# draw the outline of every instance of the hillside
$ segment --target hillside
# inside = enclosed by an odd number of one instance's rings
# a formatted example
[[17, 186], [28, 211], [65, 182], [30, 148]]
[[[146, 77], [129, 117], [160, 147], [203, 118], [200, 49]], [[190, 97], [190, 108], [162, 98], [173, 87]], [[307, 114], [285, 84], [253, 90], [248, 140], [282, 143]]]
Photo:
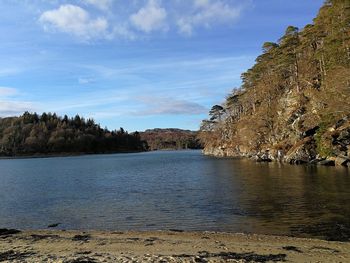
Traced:
[[45, 113], [41, 115], [33, 114], [26, 112], [21, 117], [0, 118], [0, 156], [21, 156], [66, 154], [87, 153], [107, 153], [133, 151], [145, 151], [148, 145], [142, 141], [138, 133], [129, 134], [121, 128], [119, 131], [110, 131], [102, 128], [91, 119], [86, 120], [77, 115], [73, 118], [69, 118], [65, 115], [62, 119], [55, 114]]
[[293, 26], [289, 26], [284, 34], [277, 43], [269, 42], [264, 43], [262, 48], [263, 52], [256, 60], [256, 64], [246, 72], [242, 74], [242, 86], [232, 91], [222, 105], [215, 105], [210, 112], [210, 117], [202, 122], [200, 136], [205, 146], [204, 153], [219, 156], [246, 156], [262, 161], [278, 160], [296, 164], [311, 162], [332, 165], [337, 164], [348, 165], [350, 153], [350, 20], [350, 0], [327, 0], [312, 23], [301, 30]]
[[193, 131], [188, 130], [176, 129], [172, 129], [150, 129], [140, 133], [141, 139], [147, 142], [150, 150], [163, 150], [168, 149], [166, 150], [195, 149], [201, 149], [202, 146], [197, 137], [198, 133]]

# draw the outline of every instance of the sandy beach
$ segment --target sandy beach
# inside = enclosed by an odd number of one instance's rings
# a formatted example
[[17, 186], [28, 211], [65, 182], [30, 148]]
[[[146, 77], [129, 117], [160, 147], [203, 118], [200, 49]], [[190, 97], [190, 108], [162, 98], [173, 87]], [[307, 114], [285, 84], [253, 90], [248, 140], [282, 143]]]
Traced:
[[153, 232], [135, 232], [67, 231], [56, 230], [26, 231], [17, 232], [2, 229], [0, 233], [0, 262], [65, 262], [69, 263], [96, 262], [350, 262], [350, 243], [332, 242], [315, 239], [309, 239], [275, 236], [206, 232], [157, 231]]

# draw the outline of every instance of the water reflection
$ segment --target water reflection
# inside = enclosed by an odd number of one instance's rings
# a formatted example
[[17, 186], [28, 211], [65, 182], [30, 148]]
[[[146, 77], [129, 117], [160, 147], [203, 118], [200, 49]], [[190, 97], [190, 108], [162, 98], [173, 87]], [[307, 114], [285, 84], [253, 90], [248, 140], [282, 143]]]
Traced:
[[0, 160], [0, 227], [31, 228], [45, 228], [49, 223], [61, 222], [60, 228], [71, 229], [127, 229], [148, 230], [178, 228], [186, 230], [207, 230], [272, 234], [282, 234], [302, 236], [314, 236], [333, 239], [337, 237], [344, 239], [349, 238], [350, 214], [350, 183], [349, 170], [341, 167], [293, 166], [274, 163], [266, 164], [259, 164], [243, 159], [219, 159], [203, 156], [197, 151], [184, 151], [180, 152], [159, 152], [135, 154], [106, 155], [26, 160]]
[[[274, 234], [280, 234], [328, 237], [335, 239], [335, 235], [340, 235], [338, 228], [349, 237], [350, 215], [350, 208], [349, 204], [350, 190], [349, 170], [343, 168], [308, 166], [292, 166], [273, 163], [267, 164], [256, 164], [246, 160], [234, 160], [225, 163], [230, 164], [231, 168], [223, 168], [227, 171], [231, 169], [232, 179], [231, 183], [239, 186], [235, 200], [239, 210], [246, 212], [246, 217], [241, 219], [250, 227], [244, 228], [244, 223], [240, 222], [243, 230], [250, 232], [265, 233], [268, 228]], [[216, 167], [215, 163], [215, 169], [224, 169]]]

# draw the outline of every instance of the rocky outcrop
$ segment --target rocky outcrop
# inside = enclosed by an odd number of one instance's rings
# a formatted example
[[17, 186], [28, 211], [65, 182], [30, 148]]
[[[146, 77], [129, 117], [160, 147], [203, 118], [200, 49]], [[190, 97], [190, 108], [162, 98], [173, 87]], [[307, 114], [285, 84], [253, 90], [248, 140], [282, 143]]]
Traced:
[[219, 157], [241, 157], [242, 155], [240, 153], [233, 149], [225, 147], [205, 147], [202, 152], [203, 152], [204, 155]]
[[350, 157], [350, 71], [349, 40], [344, 38], [344, 33], [350, 32], [350, 23], [349, 1], [341, 0], [328, 0], [321, 8], [313, 22], [300, 31], [297, 27], [289, 26], [277, 43], [265, 42], [262, 47], [263, 53], [257, 57], [255, 65], [242, 74], [242, 85], [232, 91], [221, 105], [214, 105], [209, 112], [209, 118], [202, 121], [199, 135], [205, 147], [204, 153], [219, 156], [243, 156], [252, 158], [259, 162], [279, 161], [294, 164], [309, 163], [325, 165], [331, 165], [350, 166], [348, 158]]
[[[327, 166], [337, 166], [350, 167], [350, 117], [345, 117], [337, 122], [336, 124], [325, 131], [320, 130], [320, 126], [316, 126], [301, 133], [298, 141], [286, 151], [282, 150], [280, 144], [272, 145], [268, 148], [258, 151], [249, 150], [244, 147], [231, 147], [227, 145], [219, 146], [205, 147], [203, 151], [204, 154], [218, 157], [247, 157], [258, 162], [269, 162], [276, 161], [299, 165], [300, 164], [315, 164]], [[320, 140], [321, 135], [325, 144], [329, 144], [328, 155], [323, 155], [319, 153], [322, 146]]]
[[317, 154], [316, 149], [316, 145], [315, 140], [311, 137], [307, 137], [291, 148], [286, 154], [283, 160], [288, 163], [293, 164], [299, 164], [308, 163], [315, 159], [316, 159]]
[[337, 156], [334, 161], [336, 165], [341, 166], [339, 165], [346, 166], [348, 167], [350, 163], [350, 159], [348, 157], [344, 156]]

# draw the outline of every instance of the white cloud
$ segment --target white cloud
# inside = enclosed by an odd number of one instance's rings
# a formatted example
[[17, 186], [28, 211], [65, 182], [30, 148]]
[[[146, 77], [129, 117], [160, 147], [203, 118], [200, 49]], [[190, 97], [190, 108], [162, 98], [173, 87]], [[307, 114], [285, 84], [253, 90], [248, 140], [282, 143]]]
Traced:
[[195, 27], [203, 27], [208, 28], [215, 24], [222, 24], [231, 22], [239, 17], [242, 8], [232, 6], [220, 0], [194, 0], [193, 4], [194, 8], [194, 12], [190, 15], [184, 16], [180, 16], [177, 21], [177, 25], [180, 33], [184, 34], [191, 35]]
[[185, 100], [163, 97], [155, 98], [157, 97], [142, 97], [138, 99], [147, 107], [141, 111], [132, 113], [135, 115], [143, 116], [154, 115], [195, 115], [200, 114], [207, 113], [208, 109], [202, 105], [198, 104], [198, 103]]
[[[205, 29], [220, 25], [229, 24], [239, 17], [241, 12], [250, 0], [245, 0], [244, 4], [239, 0], [235, 5], [233, 1], [223, 0], [183, 0], [169, 1], [155, 0], [131, 1], [127, 4], [121, 1], [109, 0], [78, 0], [80, 4], [96, 7], [88, 11], [79, 6], [70, 4], [64, 4], [55, 9], [47, 11], [41, 14], [39, 20], [47, 31], [57, 31], [67, 33], [80, 38], [81, 40], [86, 41], [93, 39], [105, 39], [109, 40], [118, 39], [122, 39], [133, 40], [142, 38], [142, 34], [150, 34], [159, 31], [165, 31], [173, 29], [184, 35], [191, 35], [198, 28], [203, 28]], [[95, 9], [103, 10], [102, 14]], [[114, 7], [113, 12], [108, 12]], [[100, 13], [100, 16], [96, 16], [96, 13]]]
[[83, 0], [84, 2], [104, 11], [108, 10], [111, 6], [113, 2], [113, 0]]
[[148, 0], [148, 2], [146, 6], [141, 8], [137, 13], [131, 15], [130, 18], [131, 23], [139, 30], [149, 33], [153, 31], [162, 30], [168, 29], [167, 28], [166, 21], [167, 15], [167, 11], [163, 8], [162, 8], [157, 0]]
[[106, 37], [108, 27], [108, 23], [106, 19], [101, 17], [95, 19], [91, 18], [88, 12], [82, 8], [78, 6], [68, 4], [66, 5], [61, 5], [58, 9], [46, 11], [40, 16], [39, 21], [43, 24], [45, 29], [50, 30], [52, 29], [71, 34], [83, 39], [84, 40], [87, 40], [100, 37]]

